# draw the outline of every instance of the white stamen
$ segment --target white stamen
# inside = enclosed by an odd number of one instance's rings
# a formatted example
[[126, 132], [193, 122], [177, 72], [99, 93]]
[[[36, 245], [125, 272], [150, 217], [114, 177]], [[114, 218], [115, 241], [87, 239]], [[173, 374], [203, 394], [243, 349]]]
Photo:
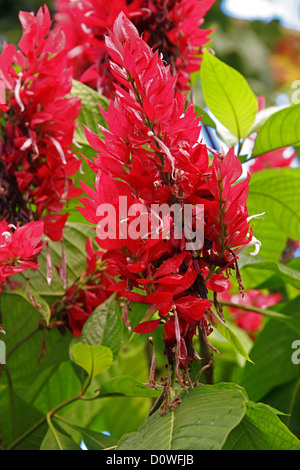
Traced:
[[65, 155], [62, 148], [60, 144], [54, 137], [50, 136], [49, 137], [50, 139], [53, 143], [61, 159], [63, 164], [67, 164], [66, 163]]
[[81, 23], [81, 27], [84, 33], [86, 34], [90, 34], [92, 31], [91, 29], [87, 27], [84, 23]]
[[7, 242], [9, 240], [11, 240], [12, 236], [10, 232], [6, 231], [5, 230], [2, 234], [3, 237], [4, 235], [5, 239], [5, 243], [3, 245], [0, 245], [0, 248], [8, 246], [7, 245], [6, 241]]
[[259, 218], [265, 214], [265, 212], [263, 212], [263, 213], [250, 216], [247, 218], [247, 222], [248, 222], [252, 219], [255, 218]]
[[235, 254], [238, 254], [255, 245], [255, 249], [254, 252], [251, 252], [250, 255], [255, 256], [259, 253], [262, 243], [257, 239], [253, 236], [251, 241], [245, 245], [235, 250], [234, 251]]
[[24, 151], [28, 149], [32, 144], [32, 143], [31, 139], [27, 139], [24, 143], [20, 149], [22, 151]]
[[15, 98], [22, 112], [25, 110], [25, 107], [20, 97], [21, 83], [22, 75], [23, 75], [21, 71], [19, 74], [19, 79], [17, 80], [14, 92], [15, 94]]
[[70, 50], [67, 55], [69, 59], [72, 59], [80, 55], [81, 53], [82, 55], [83, 50], [83, 46], [79, 46], [81, 45], [77, 46]]
[[171, 176], [174, 180], [176, 179], [175, 160], [171, 153], [169, 148], [156, 136], [154, 134], [154, 139], [158, 142], [161, 148], [164, 152], [169, 160], [171, 164], [172, 170]]

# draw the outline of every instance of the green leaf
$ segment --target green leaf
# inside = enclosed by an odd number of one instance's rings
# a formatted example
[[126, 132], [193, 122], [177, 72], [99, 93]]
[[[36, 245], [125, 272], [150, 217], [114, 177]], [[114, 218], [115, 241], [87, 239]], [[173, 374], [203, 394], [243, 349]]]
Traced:
[[114, 359], [116, 358], [120, 350], [122, 342], [122, 334], [123, 326], [121, 321], [120, 308], [115, 296], [113, 295], [95, 309], [86, 322], [83, 328], [81, 336], [73, 340], [73, 345], [77, 342], [90, 345], [100, 345], [109, 347], [113, 354]]
[[85, 136], [84, 125], [86, 126], [94, 132], [100, 137], [102, 137], [102, 133], [99, 129], [99, 124], [105, 127], [106, 123], [99, 110], [97, 104], [106, 111], [108, 107], [108, 101], [106, 98], [90, 87], [74, 79], [71, 94], [71, 96], [76, 96], [80, 98], [81, 102], [81, 111], [77, 119], [78, 125], [74, 134], [74, 138], [77, 144], [89, 148], [91, 148]]
[[249, 136], [253, 133], [258, 131], [272, 115], [288, 107], [288, 105], [282, 105], [280, 106], [273, 106], [263, 109], [257, 113], [255, 120], [253, 124], [248, 133]]
[[[239, 258], [239, 264], [240, 268], [247, 268], [255, 272], [255, 270], [272, 272], [284, 283], [292, 285], [295, 289], [300, 290], [300, 271], [292, 268], [284, 264], [271, 260], [266, 259], [259, 257], [252, 257], [246, 254], [242, 254]], [[266, 312], [265, 315], [283, 322], [296, 331], [300, 336], [300, 321], [288, 315], [285, 315], [281, 313], [276, 311], [272, 311], [272, 307], [269, 307]]]
[[266, 259], [260, 256], [251, 256], [243, 252], [239, 257], [239, 268], [251, 268], [259, 270], [265, 270], [270, 271], [280, 277], [283, 282], [288, 283], [300, 290], [300, 271], [284, 264], [270, 259]]
[[196, 389], [192, 389], [182, 395], [182, 402], [178, 407], [162, 416], [158, 411], [149, 417], [137, 432], [125, 435], [118, 444], [117, 450], [217, 450], [222, 448], [229, 434], [239, 423], [245, 414], [247, 398], [240, 387], [229, 384], [219, 384], [214, 386], [208, 385], [202, 385]]
[[154, 390], [140, 382], [134, 378], [129, 376], [119, 376], [108, 380], [101, 385], [100, 392], [100, 397], [109, 396], [116, 396], [139, 397], [156, 397], [160, 394], [160, 390]]
[[[2, 390], [0, 394], [0, 426], [1, 442], [4, 448], [5, 449], [12, 445], [19, 438], [36, 425], [43, 420], [44, 416], [38, 409], [23, 400], [14, 392], [13, 402], [8, 387], [4, 386], [4, 380], [5, 374], [2, 375], [1, 380]], [[47, 424], [45, 423], [37, 427], [35, 431], [31, 433], [26, 437], [17, 445], [12, 448], [15, 450], [39, 450], [43, 438], [47, 429]]]
[[[140, 396], [125, 396], [118, 395], [118, 397], [106, 395], [105, 399], [93, 400], [90, 403], [95, 403], [102, 404], [102, 410], [89, 426], [91, 429], [106, 430], [113, 436], [119, 439], [126, 433], [136, 431], [143, 422], [148, 414], [152, 406], [154, 397]], [[145, 342], [138, 339], [127, 348], [122, 350], [116, 361], [115, 360], [108, 372], [105, 372], [96, 379], [99, 384], [101, 399], [102, 386], [105, 382], [109, 382], [105, 385], [104, 392], [117, 392], [116, 388], [119, 386], [119, 391], [129, 392], [125, 387], [126, 382], [123, 384], [118, 384], [118, 376], [125, 376], [129, 374], [142, 385], [148, 381], [149, 371], [149, 360], [145, 346]], [[136, 390], [136, 384], [132, 384], [132, 395]], [[139, 387], [140, 394], [144, 393], [143, 387]], [[140, 335], [141, 340], [143, 335]], [[115, 379], [110, 382], [114, 377]]]
[[[76, 120], [77, 126], [74, 132], [73, 141], [74, 142], [73, 149], [81, 160], [82, 158], [81, 168], [73, 178], [76, 181], [82, 181], [90, 187], [94, 186], [96, 175], [83, 158], [82, 155], [90, 160], [96, 157], [96, 151], [90, 145], [85, 135], [84, 125], [86, 126], [99, 136], [98, 137], [103, 138], [103, 135], [99, 128], [99, 124], [106, 128], [107, 124], [99, 110], [98, 105], [107, 112], [108, 100], [90, 87], [74, 79], [72, 89], [70, 96], [76, 96], [80, 98], [81, 102], [81, 112]], [[68, 221], [87, 223], [81, 213], [76, 209], [80, 204], [77, 198], [73, 198], [67, 202], [64, 211], [69, 213]]]
[[257, 403], [248, 402], [246, 413], [239, 425], [231, 432], [222, 450], [300, 450], [300, 442], [281, 421], [270, 407], [262, 403]]
[[57, 429], [57, 427], [52, 424], [49, 428], [45, 436], [41, 445], [40, 450], [81, 450], [79, 446], [68, 436], [62, 432]]
[[281, 410], [285, 415], [280, 417], [284, 423], [290, 430], [294, 434], [300, 439], [300, 380], [299, 376], [291, 381], [274, 388], [267, 395], [263, 397], [263, 402], [268, 404]]
[[274, 150], [290, 146], [296, 146], [300, 144], [300, 105], [295, 105], [283, 109], [269, 117], [260, 130], [256, 138], [252, 155], [253, 158], [271, 151]]
[[84, 369], [88, 374], [90, 378], [92, 378], [105, 371], [109, 369], [113, 361], [113, 357], [112, 353], [110, 349], [104, 346], [94, 345], [89, 345], [77, 343], [73, 345], [72, 350], [72, 357], [75, 363]]
[[101, 450], [106, 448], [111, 447], [117, 444], [117, 440], [110, 436], [88, 429], [73, 425], [72, 426], [74, 429], [81, 433], [84, 442], [88, 450]]
[[216, 130], [216, 124], [206, 111], [204, 109], [197, 105], [194, 106], [196, 113], [197, 111], [197, 117], [201, 116], [201, 124], [206, 126], [215, 128]]
[[300, 240], [300, 215], [298, 209], [300, 205], [300, 169], [281, 168], [279, 169], [270, 169], [258, 172], [252, 175], [249, 187], [249, 192], [247, 204], [250, 215], [265, 213], [260, 219], [253, 218], [251, 221], [255, 237], [263, 243], [260, 251], [260, 255], [266, 258], [274, 259], [278, 261], [285, 247], [287, 238], [294, 240]]
[[[42, 250], [38, 258], [40, 268], [34, 271], [29, 270], [24, 274], [22, 273], [11, 277], [11, 279], [26, 285], [26, 279], [29, 278], [30, 291], [34, 292], [38, 292], [39, 296], [44, 298], [50, 302], [65, 294], [65, 289], [54, 266], [59, 266], [61, 263], [62, 250], [61, 243], [49, 241], [49, 246], [52, 264], [52, 279], [50, 287], [47, 282], [47, 269], [46, 250]], [[64, 240], [67, 270], [68, 286], [77, 279], [79, 278], [83, 270], [87, 268], [86, 260], [87, 256], [85, 246], [88, 235], [94, 241], [95, 235], [95, 231], [89, 224], [68, 222], [67, 223], [64, 229]]]
[[[79, 386], [77, 377], [75, 376], [72, 362], [69, 360], [48, 368], [37, 375], [23, 395], [25, 400], [33, 405], [45, 415], [50, 410], [57, 406], [57, 404], [62, 403], [78, 393]], [[58, 411], [60, 416], [64, 418], [73, 425], [89, 428], [92, 421], [97, 417], [101, 418], [102, 407], [106, 405], [105, 400], [77, 400]], [[67, 431], [78, 444], [81, 439], [80, 432], [73, 433], [72, 429], [67, 427]], [[98, 381], [103, 376], [101, 375], [93, 380]], [[107, 428], [104, 425], [100, 430]], [[86, 372], [78, 366], [87, 376]], [[93, 429], [100, 429], [98, 426]], [[45, 430], [42, 437], [44, 437], [46, 430]]]
[[6, 295], [10, 295], [19, 296], [26, 300], [29, 304], [35, 308], [45, 320], [47, 326], [49, 324], [51, 313], [51, 309], [49, 305], [45, 299], [39, 295], [36, 291], [31, 288], [30, 287], [28, 292], [26, 289], [21, 287], [13, 290], [9, 289], [5, 290]]
[[248, 361], [253, 363], [253, 362], [249, 357], [244, 347], [239, 339], [235, 334], [224, 321], [221, 320], [215, 315], [214, 314], [212, 326], [229, 342], [238, 353]]
[[[280, 328], [277, 320], [269, 320], [256, 339], [250, 353], [255, 365], [246, 362], [240, 381], [240, 385], [246, 389], [250, 399], [254, 401], [260, 400], [275, 387], [290, 381], [299, 376], [299, 365], [293, 364], [292, 359], [292, 344], [295, 339], [295, 330], [287, 324], [281, 323]], [[290, 316], [299, 322], [300, 319], [300, 296], [286, 303], [281, 307], [280, 312]]]
[[206, 50], [205, 51], [200, 74], [201, 78], [203, 93], [206, 104], [217, 119], [239, 140], [247, 136], [248, 132], [254, 121], [258, 108], [257, 100], [244, 77], [240, 73], [217, 58]]
[[27, 390], [28, 386], [32, 384], [38, 375], [45, 369], [68, 359], [68, 351], [71, 334], [67, 332], [63, 335], [55, 329], [41, 331], [40, 326], [41, 315], [39, 311], [26, 299], [18, 294], [11, 292], [9, 294], [3, 291], [0, 297], [0, 310], [2, 314], [2, 325], [7, 334], [3, 338], [6, 344], [7, 362], [14, 387], [20, 387]]

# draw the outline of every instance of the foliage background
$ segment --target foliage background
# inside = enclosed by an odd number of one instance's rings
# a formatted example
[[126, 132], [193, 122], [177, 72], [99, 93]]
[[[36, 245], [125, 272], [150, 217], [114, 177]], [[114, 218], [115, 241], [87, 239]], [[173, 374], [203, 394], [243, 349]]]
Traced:
[[[216, 52], [217, 57], [243, 74], [256, 95], [265, 95], [268, 107], [274, 105], [282, 93], [291, 96], [291, 82], [300, 78], [299, 69], [295, 68], [299, 32], [283, 29], [278, 19], [269, 22], [238, 20], [225, 15], [221, 8], [221, 2], [217, 1], [206, 17], [205, 26], [217, 28], [213, 35], [212, 47]], [[245, 387], [251, 400], [264, 402], [289, 415], [280, 417], [300, 439], [300, 389], [299, 366], [295, 367], [290, 360], [291, 350], [286, 347], [299, 337], [299, 331], [273, 320], [269, 320], [254, 347], [248, 336], [239, 330], [239, 336], [248, 349], [252, 349], [252, 359], [256, 365], [255, 372], [252, 364], [246, 364], [233, 349], [218, 337], [214, 341], [223, 351], [222, 357], [216, 357], [215, 382], [235, 381]], [[68, 349], [62, 350], [57, 356], [56, 339], [49, 336], [47, 348], [47, 363], [42, 375], [35, 376], [36, 364], [33, 358], [39, 355], [42, 338], [41, 334], [34, 343], [28, 343], [27, 349], [14, 357], [12, 368], [17, 371], [26, 356], [28, 376], [25, 370], [20, 370], [15, 377], [18, 383], [18, 395], [42, 414], [69, 397], [78, 382], [68, 357]], [[61, 411], [62, 417], [92, 430], [109, 432], [118, 440], [124, 433], [135, 431], [145, 419], [152, 403], [152, 398], [133, 397], [108, 397], [92, 403], [75, 403]], [[284, 294], [285, 304], [282, 311], [288, 314], [294, 314], [296, 319], [300, 320], [299, 314], [300, 264], [297, 258], [287, 267], [295, 271], [277, 271], [277, 254], [267, 265], [257, 259], [257, 264], [247, 268], [248, 259], [244, 260], [243, 278], [248, 288], [267, 288]], [[95, 383], [95, 388], [117, 374], [130, 375], [141, 382], [147, 382], [152, 349], [142, 335], [126, 348], [108, 372], [104, 372]], [[16, 44], [20, 36], [18, 10], [35, 10], [44, 2], [37, 0], [31, 2], [0, 0], [0, 46], [3, 39]], [[25, 316], [23, 309], [24, 303], [12, 295], [10, 299], [2, 297], [7, 309], [10, 304], [13, 311], [10, 331], [14, 342], [21, 331], [22, 325], [28, 330], [35, 313], [27, 308]], [[154, 338], [158, 365], [157, 376], [165, 374], [162, 342], [159, 331]], [[285, 60], [277, 51], [278, 42], [287, 39], [290, 43], [290, 54], [285, 54]], [[33, 418], [28, 407], [27, 414], [19, 415], [21, 427]], [[75, 225], [66, 235], [67, 245], [75, 235], [81, 237]], [[142, 306], [137, 305], [132, 319], [143, 317]], [[293, 204], [299, 207], [300, 198], [299, 189], [294, 192]], [[195, 89], [198, 105], [204, 105], [200, 89]], [[14, 329], [14, 319], [23, 314], [21, 325]], [[0, 401], [0, 413], [7, 407], [6, 396]], [[15, 405], [17, 410], [22, 408], [22, 401], [16, 398]], [[124, 330], [123, 346], [131, 338]], [[81, 434], [74, 429], [72, 435], [76, 441]], [[8, 433], [14, 434], [11, 424], [7, 423]], [[46, 426], [39, 428], [40, 436], [45, 434]], [[34, 447], [35, 443], [26, 441], [26, 447]], [[51, 298], [56, 294], [50, 291], [45, 293]], [[295, 188], [300, 187], [299, 182], [295, 180]], [[53, 9], [52, 2], [46, 2], [49, 7]], [[297, 220], [297, 229], [299, 232], [299, 220]], [[77, 266], [71, 266], [76, 273]], [[288, 185], [281, 190], [285, 193]], [[193, 370], [195, 377], [198, 371]]]

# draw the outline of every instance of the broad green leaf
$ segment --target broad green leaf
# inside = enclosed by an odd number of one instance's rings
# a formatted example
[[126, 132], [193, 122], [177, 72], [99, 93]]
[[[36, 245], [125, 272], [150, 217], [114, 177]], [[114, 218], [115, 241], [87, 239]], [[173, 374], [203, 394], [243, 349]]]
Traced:
[[289, 428], [291, 432], [300, 438], [300, 378], [299, 376], [289, 382], [274, 388], [267, 395], [263, 397], [263, 402], [281, 410], [285, 415], [281, 416], [281, 419], [285, 425]]
[[117, 440], [110, 436], [88, 429], [77, 426], [72, 425], [72, 427], [80, 433], [85, 444], [88, 450], [101, 450], [106, 448], [111, 447], [117, 444]]
[[[62, 403], [79, 392], [80, 385], [73, 371], [72, 362], [68, 360], [57, 365], [50, 367], [37, 375], [29, 387], [25, 390], [24, 399], [33, 405], [45, 415], [50, 410], [54, 408], [57, 404]], [[102, 412], [102, 408], [105, 404], [104, 400], [78, 400], [59, 410], [59, 415], [72, 424], [86, 428], [90, 427], [90, 423]], [[72, 436], [75, 442], [79, 443], [81, 439], [79, 431], [74, 433], [71, 428], [66, 427], [67, 432]], [[95, 381], [101, 377], [101, 375], [93, 380]], [[105, 430], [105, 426], [99, 428]], [[99, 387], [96, 382], [95, 388]], [[95, 429], [99, 429], [98, 425]]]
[[221, 321], [218, 317], [214, 315], [213, 320], [213, 327], [227, 340], [238, 353], [248, 361], [253, 362], [248, 355], [243, 345], [239, 339], [235, 334], [224, 321]]
[[154, 390], [132, 377], [128, 376], [119, 376], [111, 379], [103, 383], [100, 388], [100, 397], [108, 396], [112, 396], [145, 397], [156, 397], [160, 394], [160, 390]]
[[109, 347], [115, 359], [121, 348], [123, 326], [121, 321], [121, 317], [119, 304], [116, 300], [115, 296], [113, 295], [95, 309], [84, 325], [81, 336], [78, 338], [74, 339], [73, 343], [79, 342], [83, 344], [94, 345], [100, 345]]
[[256, 403], [248, 402], [246, 413], [239, 425], [231, 432], [222, 450], [300, 450], [300, 442], [281, 421], [271, 408], [262, 403]]
[[79, 123], [74, 134], [74, 138], [77, 144], [84, 147], [89, 148], [89, 144], [85, 136], [84, 129], [84, 125], [86, 126], [101, 137], [102, 135], [99, 129], [99, 123], [105, 127], [106, 123], [99, 110], [98, 105], [106, 111], [108, 107], [108, 100], [93, 89], [82, 83], [74, 79], [71, 94], [71, 96], [76, 96], [80, 98], [81, 102], [81, 111], [77, 121]]
[[192, 389], [182, 394], [182, 402], [178, 407], [162, 416], [158, 411], [149, 417], [137, 432], [125, 435], [118, 444], [117, 450], [217, 450], [222, 448], [229, 434], [239, 423], [245, 414], [247, 398], [242, 390], [237, 386], [219, 384], [214, 386], [202, 385], [196, 389]]
[[105, 371], [110, 367], [113, 361], [113, 357], [112, 353], [110, 349], [104, 346], [94, 345], [89, 345], [78, 343], [73, 345], [72, 350], [72, 358], [76, 364], [83, 368], [88, 374], [90, 378], [92, 378]]
[[[63, 284], [55, 268], [55, 265], [59, 266], [61, 264], [62, 250], [61, 243], [49, 241], [49, 245], [52, 264], [52, 279], [50, 287], [47, 282], [47, 272], [46, 249], [42, 250], [38, 258], [40, 269], [33, 271], [28, 269], [23, 275], [22, 273], [11, 277], [11, 279], [26, 285], [26, 279], [29, 279], [30, 290], [33, 292], [38, 292], [39, 296], [43, 297], [50, 302], [65, 294], [65, 290]], [[86, 260], [87, 256], [85, 246], [88, 235], [94, 242], [95, 235], [95, 231], [89, 224], [68, 222], [64, 229], [64, 242], [66, 257], [68, 287], [81, 275], [83, 270], [87, 268]], [[97, 248], [95, 241], [94, 243], [95, 248]]]
[[251, 220], [255, 237], [263, 243], [260, 252], [260, 256], [278, 261], [285, 247], [287, 238], [294, 240], [300, 240], [300, 216], [298, 208], [300, 205], [300, 169], [282, 168], [278, 169], [269, 169], [253, 174], [249, 186], [249, 192], [247, 204], [250, 215], [265, 213], [261, 218]]
[[[280, 282], [291, 284], [295, 289], [300, 290], [300, 271], [297, 270], [278, 262], [271, 260], [266, 259], [259, 257], [252, 257], [246, 254], [241, 254], [239, 261], [239, 266], [242, 268], [247, 268], [251, 270], [255, 273], [255, 270], [259, 270], [272, 272], [282, 281]], [[271, 306], [265, 314], [268, 318], [273, 318], [286, 323], [289, 327], [293, 329], [300, 335], [300, 321], [289, 316], [276, 311], [273, 311]], [[272, 284], [269, 286], [272, 287]]]
[[[90, 187], [94, 187], [96, 175], [81, 155], [90, 160], [96, 157], [96, 151], [90, 145], [85, 135], [84, 126], [88, 127], [101, 138], [104, 138], [99, 128], [99, 124], [106, 128], [107, 124], [99, 110], [98, 105], [106, 111], [108, 107], [108, 100], [90, 87], [78, 81], [73, 80], [73, 84], [71, 96], [78, 96], [81, 101], [81, 111], [76, 121], [77, 125], [74, 133], [73, 140], [74, 144], [73, 149], [82, 160], [80, 171], [73, 177], [74, 181], [82, 181]], [[76, 197], [67, 202], [64, 210], [70, 214], [67, 220], [74, 222], [80, 222], [87, 223], [82, 215], [76, 208], [81, 205]]]
[[246, 136], [255, 119], [258, 108], [257, 100], [244, 77], [240, 73], [217, 58], [206, 50], [205, 51], [200, 73], [204, 98], [207, 106], [217, 119], [235, 136], [240, 140]]
[[290, 146], [296, 146], [300, 144], [300, 105], [294, 105], [283, 109], [269, 117], [260, 130], [256, 138], [252, 155], [253, 158], [264, 154], [270, 151]]
[[[255, 364], [246, 363], [239, 383], [246, 389], [250, 399], [254, 401], [260, 400], [275, 387], [288, 382], [299, 376], [299, 365], [293, 364], [292, 359], [292, 343], [297, 337], [294, 329], [287, 324], [281, 323], [279, 329], [279, 322], [274, 320], [269, 320], [256, 339], [250, 353], [252, 359]], [[290, 316], [299, 322], [300, 318], [300, 297], [284, 304], [280, 310], [280, 312]]]
[[17, 294], [12, 293], [8, 294], [3, 291], [0, 297], [0, 308], [2, 315], [2, 324], [6, 334], [3, 338], [6, 344], [7, 362], [14, 386], [23, 388], [27, 391], [28, 385], [32, 384], [38, 375], [47, 368], [68, 359], [68, 351], [71, 334], [67, 332], [63, 335], [56, 329], [41, 331], [40, 326], [41, 315], [39, 311], [34, 307], [23, 297]]
[[5, 374], [3, 374], [1, 380], [2, 390], [0, 394], [0, 426], [1, 442], [5, 450], [10, 446], [15, 450], [39, 450], [40, 446], [45, 434], [47, 427], [46, 423], [40, 425], [36, 430], [21, 441], [18, 445], [14, 446], [15, 441], [22, 436], [35, 425], [43, 420], [44, 416], [38, 409], [27, 403], [23, 400], [14, 392], [13, 402], [7, 386], [4, 386], [4, 382]]
[[81, 450], [79, 445], [78, 445], [68, 436], [62, 432], [57, 429], [57, 427], [52, 424], [52, 426], [48, 428], [48, 430], [45, 436], [41, 445], [40, 450], [50, 450], [54, 451], [61, 450]]
[[255, 120], [252, 126], [249, 131], [249, 136], [253, 133], [258, 131], [272, 115], [288, 107], [288, 105], [282, 105], [280, 106], [273, 106], [263, 109], [257, 113]]
[[[38, 374], [24, 393], [24, 399], [29, 402], [45, 414], [56, 406], [56, 405], [65, 401], [72, 396], [77, 395], [79, 388], [78, 380], [74, 374], [72, 361], [68, 360], [49, 367]], [[62, 382], [65, 386], [61, 386]], [[61, 413], [65, 410], [63, 409], [60, 413]]]
[[20, 296], [28, 302], [30, 306], [32, 306], [37, 309], [37, 310], [44, 319], [47, 325], [49, 325], [51, 314], [51, 310], [49, 305], [46, 300], [42, 297], [35, 291], [31, 288], [28, 289], [28, 291], [23, 287], [12, 290], [9, 289], [5, 290], [5, 294], [8, 295]]
[[260, 256], [251, 256], [245, 253], [239, 254], [239, 266], [243, 274], [244, 268], [251, 272], [252, 277], [255, 269], [255, 276], [258, 276], [258, 282], [262, 283], [272, 275], [276, 275], [282, 282], [290, 284], [297, 289], [300, 289], [300, 270], [294, 268], [294, 263], [285, 264], [271, 259], [267, 259]]
[[[89, 428], [108, 431], [113, 436], [119, 439], [126, 433], [136, 431], [143, 422], [150, 411], [154, 397], [140, 396], [120, 396], [119, 394], [118, 399], [114, 396], [92, 401], [103, 405], [100, 413], [94, 419], [89, 426]], [[142, 336], [142, 335], [128, 347], [123, 349], [108, 371], [100, 375], [97, 379], [101, 395], [102, 387], [107, 381], [105, 388], [108, 393], [113, 390], [116, 391], [116, 385], [118, 385], [118, 376], [125, 376], [129, 374], [140, 384], [148, 382], [149, 372], [149, 360]], [[133, 388], [133, 393], [137, 389]]]
[[206, 126], [215, 128], [216, 130], [216, 124], [206, 111], [204, 109], [197, 105], [194, 106], [196, 113], [197, 111], [197, 116], [200, 116], [201, 118], [201, 124]]

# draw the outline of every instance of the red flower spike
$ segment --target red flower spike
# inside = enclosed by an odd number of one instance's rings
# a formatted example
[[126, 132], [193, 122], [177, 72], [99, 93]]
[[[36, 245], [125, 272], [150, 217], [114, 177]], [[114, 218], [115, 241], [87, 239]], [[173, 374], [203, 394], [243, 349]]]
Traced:
[[1, 154], [1, 185], [6, 198], [1, 199], [0, 210], [1, 216], [14, 225], [40, 219], [45, 221], [44, 230], [46, 235], [54, 241], [62, 239], [62, 232], [67, 216], [61, 214], [67, 201], [81, 193], [81, 189], [75, 188], [71, 177], [78, 171], [81, 162], [71, 150], [75, 122], [80, 110], [80, 101], [76, 98], [66, 98], [72, 87], [72, 71], [68, 69], [64, 35], [61, 31], [50, 30], [52, 23], [48, 9], [46, 5], [35, 14], [21, 11], [19, 15], [23, 30], [17, 51], [12, 45], [5, 45], [4, 50], [0, 56], [0, 78], [5, 85], [7, 94], [6, 109], [0, 111], [1, 120], [0, 129], [4, 139]]
[[[107, 30], [111, 30], [114, 24], [116, 25], [116, 34], [120, 36], [121, 42], [131, 40], [133, 31], [129, 24], [125, 31], [119, 16], [121, 11], [136, 27], [138, 31], [153, 50], [162, 55], [164, 60], [171, 66], [173, 76], [177, 73], [176, 87], [182, 90], [188, 90], [190, 86], [190, 74], [200, 68], [202, 47], [209, 39], [210, 30], [202, 29], [203, 17], [212, 6], [216, 0], [161, 0], [154, 2], [150, 0], [116, 0], [108, 4], [100, 0], [83, 0], [79, 2], [74, 2], [70, 0], [56, 0], [55, 4], [57, 11], [55, 17], [57, 31], [63, 30], [66, 37], [69, 63], [73, 70], [74, 77], [88, 84], [106, 96], [112, 97], [115, 91], [112, 82], [112, 75], [119, 74], [119, 82], [123, 72], [114, 65], [109, 67], [107, 50], [104, 45], [104, 41]], [[110, 52], [112, 58], [118, 65], [121, 52], [121, 46], [114, 42]], [[126, 65], [129, 70], [134, 69], [135, 65], [132, 57], [126, 53]], [[154, 117], [155, 109], [146, 98], [143, 104]], [[151, 78], [153, 74], [152, 66], [158, 55], [149, 66], [146, 76]], [[123, 85], [128, 80], [123, 76]]]
[[[222, 272], [237, 267], [236, 251], [250, 246], [254, 239], [249, 223], [246, 203], [249, 178], [241, 182], [237, 182], [242, 173], [242, 167], [232, 148], [226, 155], [216, 152], [210, 166], [207, 147], [199, 141], [200, 123], [191, 103], [185, 105], [186, 97], [179, 92], [176, 85], [178, 77], [172, 75], [171, 70], [140, 36], [138, 30], [124, 13], [120, 13], [106, 40], [107, 48], [111, 55], [111, 70], [117, 82], [115, 99], [111, 101], [106, 116], [110, 130], [103, 130], [105, 139], [101, 141], [90, 131], [86, 131], [87, 139], [98, 153], [91, 166], [97, 174], [94, 191], [82, 185], [88, 197], [81, 200], [84, 207], [79, 209], [86, 218], [97, 226], [99, 247], [106, 249], [103, 259], [113, 270], [118, 279], [109, 289], [130, 302], [140, 302], [151, 306], [158, 314], [159, 319], [138, 324], [135, 332], [153, 332], [161, 320], [164, 325], [165, 337], [165, 353], [170, 363], [186, 370], [188, 362], [198, 358], [193, 346], [193, 337], [200, 326], [207, 337], [211, 331], [208, 314], [213, 305], [207, 300], [207, 289], [211, 288], [215, 294], [224, 290], [228, 282]], [[188, 232], [181, 225], [175, 224], [175, 214], [170, 211], [164, 214], [155, 211], [154, 207], [164, 205], [170, 210], [175, 202], [184, 216], [188, 204], [193, 208]], [[199, 219], [204, 223], [203, 245], [193, 250], [187, 248], [187, 239]], [[98, 226], [112, 220], [99, 210], [99, 205], [109, 203], [116, 218], [112, 229], [114, 237], [104, 237]], [[139, 215], [122, 211], [122, 202], [120, 196], [125, 196], [128, 209], [135, 204], [143, 206]], [[134, 224], [135, 228], [145, 222], [146, 232], [130, 234], [130, 225]], [[156, 229], [150, 224], [153, 214], [159, 222]], [[210, 273], [206, 286], [205, 280]]]

